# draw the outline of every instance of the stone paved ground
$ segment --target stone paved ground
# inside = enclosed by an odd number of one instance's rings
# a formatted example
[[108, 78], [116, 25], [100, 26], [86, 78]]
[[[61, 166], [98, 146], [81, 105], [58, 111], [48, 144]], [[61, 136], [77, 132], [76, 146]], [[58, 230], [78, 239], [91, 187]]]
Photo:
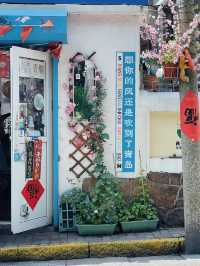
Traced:
[[54, 231], [53, 227], [46, 227], [44, 228], [38, 229], [15, 235], [10, 234], [6, 231], [4, 232], [0, 230], [0, 247], [11, 247], [29, 245], [40, 245], [56, 243], [84, 242], [103, 242], [112, 241], [135, 240], [154, 239], [167, 238], [176, 237], [180, 237], [184, 236], [184, 228], [167, 228], [158, 230], [158, 231], [146, 233], [137, 233], [119, 234], [115, 234], [111, 236], [104, 236], [86, 237], [82, 237], [75, 233], [69, 232], [71, 233], [61, 233]]
[[200, 264], [200, 256], [198, 255], [188, 256], [190, 255], [183, 255], [179, 256], [167, 256], [155, 257], [133, 258], [119, 258], [121, 257], [115, 258], [110, 257], [106, 258], [101, 258], [85, 259], [61, 261], [51, 261], [31, 262], [14, 262], [0, 263], [0, 266], [56, 266], [110, 266], [161, 266], [159, 265], [166, 266], [199, 266]]

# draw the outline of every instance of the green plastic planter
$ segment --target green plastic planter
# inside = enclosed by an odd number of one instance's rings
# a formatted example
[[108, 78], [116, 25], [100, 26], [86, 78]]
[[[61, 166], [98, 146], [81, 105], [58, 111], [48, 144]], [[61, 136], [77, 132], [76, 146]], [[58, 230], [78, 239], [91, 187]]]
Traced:
[[76, 227], [77, 225], [78, 234], [82, 236], [86, 236], [101, 235], [112, 235], [114, 233], [116, 226], [116, 224], [108, 224], [90, 225], [81, 225], [77, 224]]
[[155, 219], [157, 220], [143, 220], [137, 221], [125, 222], [121, 222], [122, 231], [125, 233], [132, 232], [140, 232], [153, 231], [157, 229], [158, 223], [159, 220]]

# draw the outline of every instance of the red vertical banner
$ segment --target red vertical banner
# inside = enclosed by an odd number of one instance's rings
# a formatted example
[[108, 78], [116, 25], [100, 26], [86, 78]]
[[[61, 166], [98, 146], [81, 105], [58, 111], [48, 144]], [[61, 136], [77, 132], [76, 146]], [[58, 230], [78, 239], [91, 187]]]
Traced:
[[40, 179], [41, 171], [41, 167], [42, 151], [42, 140], [35, 140], [34, 143], [34, 150], [33, 167], [33, 172], [32, 177], [35, 181], [36, 180]]
[[8, 54], [4, 51], [0, 51], [0, 78], [8, 78], [10, 73], [10, 59], [9, 54]]
[[182, 99], [180, 105], [180, 113], [181, 127], [181, 131], [190, 139], [194, 142], [197, 142], [200, 138], [200, 130], [199, 103], [198, 95], [193, 92], [192, 90], [188, 90]]

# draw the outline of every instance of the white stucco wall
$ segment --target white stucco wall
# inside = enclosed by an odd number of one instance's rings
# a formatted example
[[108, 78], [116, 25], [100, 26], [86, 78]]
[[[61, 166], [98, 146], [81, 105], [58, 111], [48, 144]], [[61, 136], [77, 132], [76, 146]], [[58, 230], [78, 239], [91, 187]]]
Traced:
[[[132, 16], [131, 13], [123, 14], [112, 12], [108, 13], [104, 12], [96, 15], [91, 13], [87, 14], [82, 14], [74, 11], [74, 13], [69, 12], [68, 25], [68, 44], [63, 46], [59, 68], [59, 153], [60, 157], [59, 168], [59, 187], [60, 193], [79, 183], [70, 171], [71, 161], [68, 156], [73, 146], [68, 143], [72, 135], [67, 126], [67, 118], [64, 112], [68, 99], [66, 92], [63, 88], [63, 83], [68, 83], [69, 62], [69, 58], [73, 56], [76, 52], [80, 52], [89, 56], [93, 51], [97, 51], [93, 59], [101, 72], [106, 79], [105, 87], [107, 91], [107, 96], [104, 105], [104, 118], [107, 125], [107, 131], [111, 137], [105, 145], [105, 161], [110, 171], [114, 172], [114, 164], [113, 159], [115, 150], [115, 99], [116, 59], [116, 51], [135, 51], [137, 56], [136, 73], [136, 86], [137, 92], [139, 87], [139, 60], [139, 26], [141, 17], [137, 16]], [[67, 182], [67, 178], [72, 177], [74, 185]]]
[[[139, 96], [139, 109], [141, 114], [141, 118], [139, 122], [139, 134], [140, 138], [139, 145], [141, 151], [142, 163], [142, 168], [147, 172], [151, 171], [158, 172], [178, 173], [182, 172], [182, 159], [164, 158], [150, 158], [150, 112], [179, 112], [179, 93], [175, 92], [154, 92], [140, 91]], [[164, 138], [163, 141], [167, 141]]]

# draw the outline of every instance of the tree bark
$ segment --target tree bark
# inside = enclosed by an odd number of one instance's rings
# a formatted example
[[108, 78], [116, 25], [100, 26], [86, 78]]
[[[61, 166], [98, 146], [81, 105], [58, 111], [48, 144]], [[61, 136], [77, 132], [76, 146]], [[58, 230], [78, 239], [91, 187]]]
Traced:
[[[189, 138], [182, 133], [182, 152], [183, 160], [182, 158], [183, 172], [183, 183], [184, 205], [185, 230], [186, 246], [186, 254], [200, 254], [200, 141], [196, 142], [192, 142]], [[193, 16], [191, 7], [194, 6], [194, 1], [188, 0], [182, 0], [183, 7], [183, 11], [181, 19], [181, 32], [183, 33], [191, 20], [192, 20]], [[180, 99], [182, 99], [187, 91], [191, 88], [198, 96], [197, 76], [195, 72], [189, 72], [190, 83], [180, 82]], [[191, 44], [190, 51], [191, 49], [193, 58], [195, 58], [197, 54], [197, 49], [195, 44], [196, 40], [194, 38]]]

